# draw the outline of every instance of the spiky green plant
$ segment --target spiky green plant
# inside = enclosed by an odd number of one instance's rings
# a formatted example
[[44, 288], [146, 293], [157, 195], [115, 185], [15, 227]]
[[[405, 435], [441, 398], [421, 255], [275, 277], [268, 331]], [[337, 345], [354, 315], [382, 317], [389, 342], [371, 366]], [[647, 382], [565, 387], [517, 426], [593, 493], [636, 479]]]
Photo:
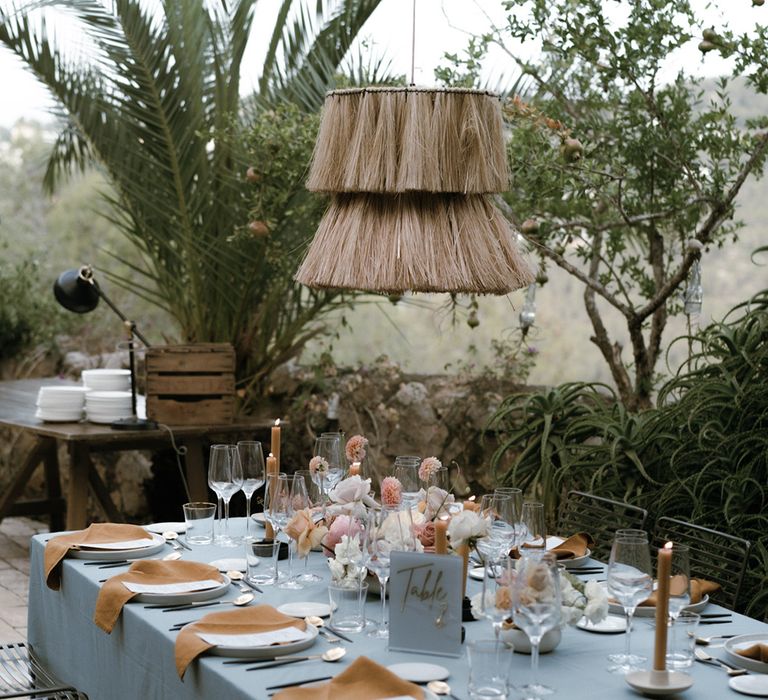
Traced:
[[[249, 99], [245, 110], [239, 93], [242, 62], [256, 16], [257, 0], [210, 3], [199, 0], [35, 0], [21, 3], [0, 2], [0, 41], [20, 58], [56, 98], [64, 124], [52, 149], [45, 180], [50, 190], [65, 173], [95, 163], [107, 173], [113, 189], [104, 194], [111, 201], [113, 222], [137, 246], [142, 262], [132, 267], [133, 275], [115, 280], [169, 313], [178, 324], [178, 335], [187, 342], [230, 341], [236, 346], [241, 383], [258, 382], [280, 356], [283, 360], [300, 346], [308, 325], [329, 308], [333, 295], [312, 295], [289, 282], [302, 249], [297, 235], [287, 244], [266, 246], [283, 258], [264, 256], [264, 247], [242, 245], [237, 234], [248, 221], [252, 193], [244, 179], [247, 163], [244, 142], [254, 122], [258, 131], [265, 103], [293, 100], [307, 110], [317, 110], [327, 89], [333, 85], [354, 38], [381, 0], [282, 1], [266, 52], [257, 99]], [[301, 145], [282, 144], [296, 160], [293, 176], [309, 161], [313, 126], [301, 123]], [[60, 43], [47, 28], [66, 15], [87, 50]], [[297, 226], [304, 241], [309, 239], [320, 212], [307, 204]], [[284, 228], [269, 235], [283, 235]]]

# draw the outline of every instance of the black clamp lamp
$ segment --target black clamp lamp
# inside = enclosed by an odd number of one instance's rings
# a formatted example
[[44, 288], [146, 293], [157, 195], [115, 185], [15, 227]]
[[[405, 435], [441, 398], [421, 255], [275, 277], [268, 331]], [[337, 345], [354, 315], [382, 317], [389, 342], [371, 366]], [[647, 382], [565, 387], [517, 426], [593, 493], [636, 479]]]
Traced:
[[70, 311], [81, 314], [88, 313], [96, 308], [101, 298], [123, 322], [127, 331], [131, 385], [132, 416], [114, 421], [111, 425], [112, 429], [125, 430], [149, 430], [158, 428], [158, 424], [153, 421], [138, 418], [136, 410], [136, 383], [134, 345], [134, 337], [138, 338], [146, 347], [151, 347], [146, 339], [138, 330], [135, 323], [127, 318], [106, 295], [93, 276], [93, 268], [89, 265], [63, 272], [54, 283], [54, 294], [59, 304]]

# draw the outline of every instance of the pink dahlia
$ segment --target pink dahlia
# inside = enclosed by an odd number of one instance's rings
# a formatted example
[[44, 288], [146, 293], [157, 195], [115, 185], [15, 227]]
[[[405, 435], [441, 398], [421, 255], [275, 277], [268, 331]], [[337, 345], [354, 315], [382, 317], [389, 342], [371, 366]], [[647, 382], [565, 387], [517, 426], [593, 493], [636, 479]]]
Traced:
[[395, 477], [388, 476], [383, 479], [381, 485], [381, 498], [383, 506], [396, 506], [400, 504], [402, 488], [401, 482]]
[[424, 459], [419, 468], [419, 478], [424, 482], [428, 482], [431, 475], [437, 470], [442, 467], [442, 463], [436, 457], [432, 456]]
[[351, 462], [362, 462], [366, 455], [366, 449], [370, 443], [363, 435], [354, 435], [346, 443], [345, 451], [347, 459]]
[[320, 456], [315, 456], [310, 460], [309, 465], [309, 470], [313, 475], [317, 473], [324, 474], [328, 472], [329, 464], [327, 460]]

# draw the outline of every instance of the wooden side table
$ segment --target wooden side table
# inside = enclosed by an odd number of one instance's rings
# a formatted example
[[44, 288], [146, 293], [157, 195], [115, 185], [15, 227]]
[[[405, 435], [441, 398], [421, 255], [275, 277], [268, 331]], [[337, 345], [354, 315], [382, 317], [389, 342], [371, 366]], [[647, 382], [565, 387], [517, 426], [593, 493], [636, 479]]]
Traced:
[[[54, 378], [0, 382], [0, 424], [20, 430], [33, 436], [35, 444], [12, 476], [10, 484], [0, 498], [0, 519], [10, 515], [33, 515], [50, 514], [51, 531], [82, 529], [87, 525], [87, 511], [89, 488], [110, 521], [123, 522], [124, 518], [113, 502], [91, 459], [91, 453], [152, 449], [170, 446], [170, 433], [164, 429], [147, 431], [118, 431], [107, 426], [84, 422], [74, 423], [44, 423], [35, 417], [35, 403], [40, 386], [76, 385], [71, 381]], [[238, 435], [252, 435], [257, 431], [266, 431], [273, 421], [252, 419], [232, 423], [188, 426], [171, 426], [176, 442], [187, 447], [185, 472], [192, 500], [208, 501], [207, 477], [203, 457], [204, 441], [213, 437], [228, 438]], [[18, 501], [30, 478], [40, 464], [44, 468], [47, 494], [43, 499]], [[57, 452], [59, 443], [67, 444], [70, 469], [70, 479], [66, 500], [62, 495]], [[66, 524], [63, 517], [66, 510]]]

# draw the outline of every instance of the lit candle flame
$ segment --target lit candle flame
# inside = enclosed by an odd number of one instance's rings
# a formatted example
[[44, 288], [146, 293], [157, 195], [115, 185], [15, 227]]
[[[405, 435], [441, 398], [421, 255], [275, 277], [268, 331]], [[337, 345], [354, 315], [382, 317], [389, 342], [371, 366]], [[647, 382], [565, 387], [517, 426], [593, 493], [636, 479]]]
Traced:
[[672, 542], [668, 542], [664, 545], [664, 549], [672, 550], [673, 544]]
[[276, 428], [277, 427], [280, 425], [280, 418], [276, 419], [274, 424]]
[[274, 458], [274, 456], [272, 452], [270, 452], [268, 456], [270, 458]]

